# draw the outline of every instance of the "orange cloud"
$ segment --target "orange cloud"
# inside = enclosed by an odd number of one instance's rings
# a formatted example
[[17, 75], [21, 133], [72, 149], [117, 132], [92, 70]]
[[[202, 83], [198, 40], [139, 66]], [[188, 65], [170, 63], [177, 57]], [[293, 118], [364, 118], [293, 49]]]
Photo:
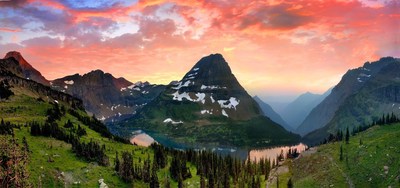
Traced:
[[[382, 56], [400, 56], [400, 23], [398, 10], [399, 4], [394, 1], [384, 6], [365, 6], [362, 2], [333, 0], [325, 1], [250, 1], [239, 0], [225, 1], [176, 0], [168, 1], [164, 0], [142, 1], [130, 6], [115, 5], [100, 9], [73, 9], [56, 1], [44, 0], [32, 0], [62, 12], [59, 23], [53, 19], [42, 18], [43, 14], [34, 18], [44, 23], [44, 31], [51, 31], [49, 36], [31, 39], [20, 42], [25, 48], [21, 50], [28, 60], [51, 80], [68, 74], [83, 73], [99, 68], [116, 75], [125, 77], [132, 81], [145, 80], [155, 83], [167, 84], [170, 80], [178, 80], [203, 56], [213, 53], [222, 53], [230, 65], [235, 75], [244, 86], [252, 94], [285, 93], [297, 93], [306, 91], [323, 92], [339, 81], [341, 77], [347, 70], [361, 65], [366, 61], [373, 61]], [[113, 31], [114, 25], [122, 22], [135, 24], [139, 28], [112, 35], [107, 34]], [[0, 46], [0, 53], [14, 49]], [[25, 29], [15, 34], [24, 33]]]
[[14, 33], [17, 32], [21, 32], [21, 29], [17, 29], [3, 28], [0, 27], [0, 32], [10, 32]]

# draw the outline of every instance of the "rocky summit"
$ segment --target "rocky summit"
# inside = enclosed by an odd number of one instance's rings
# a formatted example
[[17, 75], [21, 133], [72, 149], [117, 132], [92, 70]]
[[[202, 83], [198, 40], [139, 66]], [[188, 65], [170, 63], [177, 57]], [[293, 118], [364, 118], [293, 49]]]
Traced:
[[22, 76], [27, 79], [29, 79], [47, 86], [49, 85], [49, 81], [37, 70], [30, 64], [27, 62], [21, 54], [20, 52], [14, 51], [10, 51], [5, 55], [4, 59], [13, 58], [17, 61], [18, 61], [22, 72]]
[[121, 120], [134, 115], [136, 111], [146, 105], [150, 101], [154, 99], [164, 88], [164, 86], [152, 85], [147, 82], [141, 83], [143, 82], [132, 83], [123, 78], [116, 78], [112, 75], [99, 70], [95, 70], [83, 75], [76, 74], [51, 81], [51, 86], [52, 88], [72, 95], [82, 99], [85, 107], [87, 111], [95, 115], [99, 119], [108, 122], [112, 122]]

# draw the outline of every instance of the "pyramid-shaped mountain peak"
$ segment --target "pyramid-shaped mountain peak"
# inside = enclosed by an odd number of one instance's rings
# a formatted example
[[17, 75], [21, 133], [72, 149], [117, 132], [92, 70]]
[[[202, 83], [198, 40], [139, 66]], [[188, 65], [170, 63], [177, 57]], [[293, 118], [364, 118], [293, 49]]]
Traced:
[[227, 90], [234, 91], [240, 93], [245, 93], [245, 91], [233, 74], [228, 64], [225, 60], [221, 54], [211, 54], [211, 55], [201, 58], [185, 75], [175, 88], [182, 90], [180, 91], [189, 90], [203, 91], [206, 90]]
[[[272, 139], [275, 135], [285, 135], [296, 140], [296, 136], [289, 133], [282, 127], [268, 118], [264, 116], [258, 104], [246, 91], [240, 84], [231, 71], [230, 67], [221, 54], [213, 54], [202, 58], [190, 69], [180, 81], [171, 83], [158, 97], [141, 109], [133, 118], [120, 123], [115, 127], [122, 127], [120, 134], [132, 133], [130, 129], [152, 131], [167, 137], [174, 141], [187, 144], [195, 139], [197, 143], [236, 145], [236, 136], [240, 134], [251, 140], [247, 143], [251, 145], [262, 140]], [[256, 135], [262, 135], [262, 138], [256, 138]], [[273, 143], [279, 139], [274, 139]], [[194, 139], [187, 140], [189, 137]], [[220, 138], [224, 138], [222, 142]]]
[[19, 63], [22, 67], [23, 68], [32, 68], [32, 67], [23, 57], [20, 52], [16, 51], [11, 51], [7, 53], [4, 58], [5, 59], [12, 57], [19, 62]]
[[24, 78], [28, 79], [33, 80], [44, 85], [49, 85], [49, 81], [44, 77], [43, 77], [41, 73], [37, 70], [30, 64], [24, 59], [20, 52], [14, 51], [10, 51], [5, 55], [4, 59], [13, 58], [18, 61], [19, 64], [22, 70], [23, 76]]

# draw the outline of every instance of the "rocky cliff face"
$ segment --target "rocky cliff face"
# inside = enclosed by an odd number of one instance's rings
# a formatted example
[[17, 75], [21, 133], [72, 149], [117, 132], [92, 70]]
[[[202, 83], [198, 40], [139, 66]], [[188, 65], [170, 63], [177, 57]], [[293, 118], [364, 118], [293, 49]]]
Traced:
[[96, 115], [97, 118], [104, 121], [117, 121], [131, 116], [135, 114], [137, 110], [141, 108], [158, 95], [164, 88], [164, 86], [152, 85], [148, 83], [140, 83], [134, 84], [123, 78], [116, 78], [112, 75], [99, 70], [96, 70], [83, 75], [77, 74], [54, 80], [51, 83], [51, 87], [58, 90], [72, 95], [82, 99], [84, 103], [86, 110]]
[[8, 52], [5, 56], [4, 59], [13, 58], [18, 61], [24, 78], [29, 79], [47, 86], [49, 85], [49, 81], [45, 78], [43, 77], [41, 73], [30, 65], [23, 57], [20, 53], [15, 51], [10, 51], [12, 52]]

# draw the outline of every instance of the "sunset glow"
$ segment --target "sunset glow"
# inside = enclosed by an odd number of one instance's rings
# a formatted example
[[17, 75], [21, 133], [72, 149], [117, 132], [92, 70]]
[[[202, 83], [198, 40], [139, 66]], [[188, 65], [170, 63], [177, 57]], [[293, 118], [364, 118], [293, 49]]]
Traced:
[[310, 0], [303, 1], [267, 0], [254, 1], [240, 0], [160, 0], [138, 1], [118, 0], [114, 1], [104, 0], [75, 1], [69, 0], [13, 0], [0, 2], [0, 55], [13, 50], [20, 51], [27, 61], [40, 71], [48, 79], [54, 79], [77, 73], [83, 74], [94, 69], [101, 69], [118, 77], [124, 77], [133, 82], [144, 81], [160, 84], [166, 84], [173, 80], [179, 80], [201, 57], [213, 53], [220, 53], [224, 56], [238, 80], [251, 93], [263, 96], [285, 94], [297, 94], [308, 91], [321, 93], [336, 84], [347, 70], [360, 66], [367, 61], [374, 61], [385, 56], [400, 57], [400, 1], [372, 0], [328, 0], [324, 1]]

